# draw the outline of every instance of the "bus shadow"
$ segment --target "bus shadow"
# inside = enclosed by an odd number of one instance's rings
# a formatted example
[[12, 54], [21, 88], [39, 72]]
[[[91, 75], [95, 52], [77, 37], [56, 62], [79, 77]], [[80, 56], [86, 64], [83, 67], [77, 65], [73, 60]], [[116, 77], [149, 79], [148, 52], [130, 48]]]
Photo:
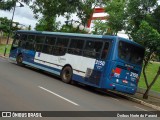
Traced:
[[[117, 93], [116, 94], [113, 90], [113, 92], [110, 90], [104, 90], [100, 89], [90, 86], [86, 85], [82, 83], [81, 83], [74, 81], [76, 82], [71, 83], [73, 84], [69, 84], [67, 85], [71, 85], [87, 91], [92, 93], [95, 94], [106, 97], [110, 97], [123, 100], [128, 100], [127, 97]], [[44, 75], [48, 77], [52, 78], [61, 82], [62, 82], [59, 76], [57, 76], [54, 74], [47, 72], [43, 70], [32, 67], [32, 66], [25, 65], [23, 66], [18, 66], [20, 67], [24, 67], [22, 68], [28, 69], [33, 71]], [[17, 66], [16, 63], [11, 63], [13, 64]]]
[[78, 83], [73, 85], [79, 88], [83, 89], [94, 94], [95, 94], [102, 96], [106, 97], [104, 96], [109, 97], [110, 97], [123, 100], [127, 100], [127, 97], [117, 93], [116, 94], [113, 90], [113, 92], [110, 90], [105, 90], [99, 89], [91, 86], [80, 84], [82, 83]]

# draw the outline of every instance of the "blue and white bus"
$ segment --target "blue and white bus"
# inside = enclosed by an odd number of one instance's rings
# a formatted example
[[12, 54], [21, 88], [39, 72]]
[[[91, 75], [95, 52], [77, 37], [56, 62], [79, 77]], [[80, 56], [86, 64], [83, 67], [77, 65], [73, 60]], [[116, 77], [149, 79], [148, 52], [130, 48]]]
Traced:
[[67, 83], [71, 83], [71, 81], [75, 81], [91, 86], [102, 89], [114, 90], [126, 93], [133, 94], [136, 92], [137, 86], [141, 72], [144, 53], [144, 48], [138, 44], [130, 40], [115, 36], [100, 35], [80, 34], [71, 33], [51, 32], [27, 31], [21, 30], [15, 32], [14, 40], [11, 49], [9, 58], [16, 61], [18, 65], [28, 65], [54, 74], [60, 76], [63, 82]]

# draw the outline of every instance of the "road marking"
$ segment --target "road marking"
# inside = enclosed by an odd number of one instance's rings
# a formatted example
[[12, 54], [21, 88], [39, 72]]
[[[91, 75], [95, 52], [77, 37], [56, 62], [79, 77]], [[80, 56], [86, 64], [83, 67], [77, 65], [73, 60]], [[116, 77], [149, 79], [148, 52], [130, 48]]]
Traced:
[[135, 106], [134, 107], [144, 111], [148, 111], [148, 110]]
[[40, 88], [58, 97], [64, 100], [73, 104], [77, 106], [80, 106], [78, 104], [68, 99], [57, 94], [43, 87], [39, 86], [38, 87]]

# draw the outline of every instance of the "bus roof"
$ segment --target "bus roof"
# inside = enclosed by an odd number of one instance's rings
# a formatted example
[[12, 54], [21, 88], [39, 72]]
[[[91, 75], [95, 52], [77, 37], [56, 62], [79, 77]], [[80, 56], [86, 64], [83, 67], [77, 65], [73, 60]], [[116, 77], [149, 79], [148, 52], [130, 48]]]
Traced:
[[82, 37], [97, 38], [105, 38], [104, 36], [106, 36], [106, 38], [112, 38], [116, 38], [118, 36], [104, 35], [98, 35], [88, 34], [76, 33], [72, 33], [58, 32], [54, 32], [40, 31], [34, 31], [20, 30], [16, 31], [19, 32], [26, 33], [41, 34], [53, 35], [57, 35], [72, 36]]
[[105, 38], [103, 39], [107, 38], [114, 39], [112, 38], [117, 39], [118, 39], [129, 42], [130, 43], [134, 44], [141, 47], [144, 47], [135, 42], [125, 38], [117, 36], [107, 35], [98, 35], [88, 34], [76, 33], [72, 33], [58, 32], [54, 32], [40, 31], [26, 30], [17, 30], [17, 32], [23, 33], [38, 34], [53, 35], [62, 35], [67, 36], [80, 37], [95, 38]]

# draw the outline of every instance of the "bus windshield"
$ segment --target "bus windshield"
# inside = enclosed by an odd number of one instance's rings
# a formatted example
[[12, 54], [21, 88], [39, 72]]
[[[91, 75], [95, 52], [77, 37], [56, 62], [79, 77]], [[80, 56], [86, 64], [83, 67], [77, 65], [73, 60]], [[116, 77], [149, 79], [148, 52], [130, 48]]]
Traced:
[[140, 47], [134, 45], [126, 42], [120, 41], [119, 43], [118, 50], [118, 54], [120, 58], [121, 59], [122, 59], [127, 62], [135, 64], [141, 65], [143, 61], [144, 51], [144, 49]]

